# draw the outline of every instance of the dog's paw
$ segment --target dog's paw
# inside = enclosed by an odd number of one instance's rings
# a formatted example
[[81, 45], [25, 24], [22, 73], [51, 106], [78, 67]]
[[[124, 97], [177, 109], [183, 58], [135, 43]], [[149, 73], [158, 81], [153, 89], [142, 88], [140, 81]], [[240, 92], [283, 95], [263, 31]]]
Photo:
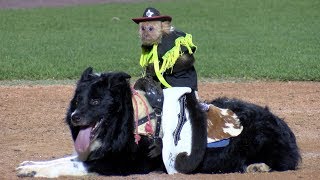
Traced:
[[37, 170], [34, 168], [31, 167], [34, 165], [29, 164], [28, 166], [28, 162], [30, 161], [26, 161], [22, 163], [21, 162], [20, 167], [19, 165], [16, 169], [18, 178], [19, 177], [35, 177], [37, 173]]
[[20, 163], [18, 167], [16, 169], [18, 178], [19, 177], [35, 177], [36, 173], [37, 174], [36, 170], [31, 167], [35, 167], [34, 165], [38, 164], [37, 163], [36, 161], [22, 161], [24, 162]]
[[263, 163], [255, 163], [253, 164], [249, 164], [251, 165], [247, 166], [246, 171], [248, 173], [265, 172], [269, 172], [271, 169], [267, 164]]
[[71, 165], [67, 166], [64, 165], [67, 164], [71, 164], [71, 160], [69, 162], [64, 159], [58, 159], [60, 160], [44, 161], [25, 161], [21, 163], [20, 164], [16, 169], [17, 176], [20, 177], [38, 177], [51, 178], [55, 178], [60, 176], [63, 169], [71, 169], [72, 167]]

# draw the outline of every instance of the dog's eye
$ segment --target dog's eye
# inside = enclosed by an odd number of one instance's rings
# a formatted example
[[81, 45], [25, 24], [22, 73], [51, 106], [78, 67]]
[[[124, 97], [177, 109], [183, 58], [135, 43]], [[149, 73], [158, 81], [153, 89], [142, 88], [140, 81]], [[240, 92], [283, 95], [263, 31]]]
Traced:
[[74, 98], [74, 105], [77, 106], [79, 102], [79, 97], [75, 97], [77, 98]]
[[95, 106], [100, 104], [100, 100], [98, 99], [91, 99], [90, 102], [91, 105]]

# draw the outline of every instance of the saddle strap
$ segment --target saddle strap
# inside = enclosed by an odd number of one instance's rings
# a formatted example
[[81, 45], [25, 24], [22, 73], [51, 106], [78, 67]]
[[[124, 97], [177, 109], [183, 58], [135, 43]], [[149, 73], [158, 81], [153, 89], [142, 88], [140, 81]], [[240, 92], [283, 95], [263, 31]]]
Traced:
[[139, 126], [145, 123], [151, 119], [152, 119], [156, 117], [156, 113], [155, 112], [151, 112], [153, 113], [149, 114], [149, 117], [148, 115], [138, 120], [138, 126]]
[[[150, 119], [156, 119], [156, 122], [154, 134], [153, 136], [155, 136], [152, 138], [156, 139], [154, 138], [160, 138], [159, 135], [160, 135], [161, 127], [161, 116], [160, 112], [158, 115], [156, 112], [151, 112], [153, 113], [149, 114]], [[149, 116], [146, 116], [138, 120], [138, 126], [139, 126], [145, 123], [149, 120], [148, 117]]]
[[161, 119], [161, 114], [154, 113], [156, 114], [156, 126], [155, 130], [154, 139], [159, 138], [161, 137], [159, 137], [161, 128], [161, 123], [162, 117]]

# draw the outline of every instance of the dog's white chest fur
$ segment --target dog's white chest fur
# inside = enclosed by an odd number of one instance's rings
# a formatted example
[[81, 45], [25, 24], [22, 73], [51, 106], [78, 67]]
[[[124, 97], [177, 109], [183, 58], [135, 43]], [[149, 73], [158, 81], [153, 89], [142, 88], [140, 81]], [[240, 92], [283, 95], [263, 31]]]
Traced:
[[[175, 132], [177, 129], [179, 119], [178, 116], [180, 112], [180, 107], [179, 98], [186, 93], [190, 93], [191, 89], [187, 87], [175, 87], [169, 88], [163, 90], [164, 95], [163, 112], [162, 117], [163, 143], [162, 156], [168, 174], [173, 174], [178, 172], [175, 168], [175, 160], [177, 155], [182, 152], [186, 152], [189, 155], [191, 151], [192, 134], [188, 111], [185, 108], [185, 116], [187, 120], [183, 125], [178, 137], [174, 136], [177, 134]], [[177, 144], [175, 144], [175, 138], [178, 139]]]

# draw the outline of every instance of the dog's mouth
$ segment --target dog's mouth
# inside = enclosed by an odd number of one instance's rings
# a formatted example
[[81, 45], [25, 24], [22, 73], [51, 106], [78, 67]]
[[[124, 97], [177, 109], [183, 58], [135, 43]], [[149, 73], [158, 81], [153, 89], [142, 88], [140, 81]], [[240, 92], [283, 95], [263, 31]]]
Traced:
[[80, 127], [80, 130], [74, 143], [75, 149], [78, 154], [78, 158], [83, 161], [85, 161], [88, 157], [91, 151], [90, 146], [94, 141], [97, 137], [97, 133], [99, 128], [102, 121], [102, 118], [101, 120], [97, 122], [94, 124], [88, 126], [84, 126]]

